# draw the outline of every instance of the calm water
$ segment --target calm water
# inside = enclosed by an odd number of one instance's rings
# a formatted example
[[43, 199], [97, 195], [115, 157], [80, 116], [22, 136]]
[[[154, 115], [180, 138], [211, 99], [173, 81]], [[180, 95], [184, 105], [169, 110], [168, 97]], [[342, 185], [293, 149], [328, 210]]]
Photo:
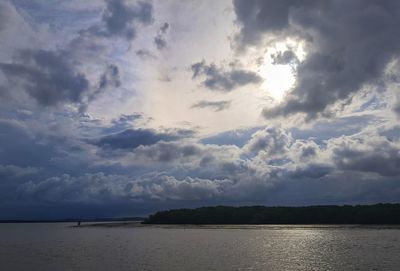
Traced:
[[275, 270], [400, 270], [400, 229], [380, 227], [372, 228], [348, 227], [325, 227], [265, 226], [192, 228], [176, 227], [137, 227], [117, 228], [87, 227], [73, 228], [68, 224], [56, 223], [58, 224], [0, 224], [0, 270], [50, 270], [54, 271], [61, 270]]

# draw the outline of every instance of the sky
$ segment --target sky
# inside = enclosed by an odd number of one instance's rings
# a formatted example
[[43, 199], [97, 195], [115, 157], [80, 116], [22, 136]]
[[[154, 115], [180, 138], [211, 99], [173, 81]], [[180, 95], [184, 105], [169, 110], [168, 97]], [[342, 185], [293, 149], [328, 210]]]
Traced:
[[327, 0], [220, 0], [188, 1], [166, 0], [141, 1], [119, 0], [0, 0], [0, 219], [38, 219], [110, 217], [144, 215], [164, 209], [218, 205], [247, 205], [290, 206], [398, 202], [400, 198], [400, 27], [400, 2], [396, 0]]

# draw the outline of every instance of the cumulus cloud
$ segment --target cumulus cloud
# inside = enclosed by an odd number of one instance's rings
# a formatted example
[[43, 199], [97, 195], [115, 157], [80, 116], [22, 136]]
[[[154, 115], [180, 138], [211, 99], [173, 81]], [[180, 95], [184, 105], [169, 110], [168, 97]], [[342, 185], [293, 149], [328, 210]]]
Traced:
[[262, 81], [261, 77], [255, 72], [239, 69], [232, 69], [227, 71], [222, 68], [218, 67], [214, 64], [207, 65], [205, 61], [192, 64], [191, 69], [193, 73], [192, 78], [195, 79], [200, 78], [204, 78], [202, 85], [209, 89], [219, 91], [229, 92], [238, 87], [239, 87], [251, 84], [256, 84]]
[[[351, 200], [379, 200], [385, 196], [373, 195], [372, 191], [379, 189], [387, 196], [387, 185], [393, 185], [393, 180], [399, 177], [399, 144], [398, 139], [389, 140], [378, 132], [338, 137], [319, 145], [312, 139], [295, 139], [287, 129], [272, 127], [259, 129], [251, 135], [244, 146], [207, 144], [176, 139], [168, 142], [157, 137], [151, 142], [156, 133], [147, 136], [146, 131], [127, 132], [127, 140], [106, 137], [104, 145], [93, 145], [102, 149], [113, 148], [120, 151], [112, 156], [93, 158], [89, 161], [89, 167], [92, 172], [74, 170], [74, 175], [66, 174], [39, 176], [34, 167], [6, 166], [0, 167], [0, 172], [22, 172], [21, 177], [29, 177], [15, 187], [19, 198], [26, 200], [33, 199], [37, 202], [68, 204], [90, 204], [142, 202], [146, 204], [157, 202], [168, 204], [174, 201], [197, 201], [202, 204], [223, 202], [284, 203], [282, 204], [322, 202], [341, 203]], [[134, 121], [138, 116], [121, 116], [122, 121]], [[141, 139], [151, 140], [138, 145], [131, 133]], [[382, 187], [375, 181], [385, 177]], [[70, 148], [70, 152], [82, 152]], [[28, 158], [27, 163], [36, 157]], [[320, 199], [314, 195], [322, 195]], [[96, 156], [102, 153], [94, 152]], [[365, 184], [360, 188], [361, 182]], [[398, 195], [393, 191], [393, 196]]]
[[317, 154], [320, 148], [318, 144], [315, 141], [311, 140], [296, 140], [291, 147], [292, 153], [292, 155], [296, 155], [297, 157], [296, 161], [302, 161], [314, 158]]
[[202, 100], [192, 105], [191, 108], [209, 108], [217, 112], [225, 110], [229, 108], [231, 104], [231, 101], [208, 101]]
[[288, 147], [291, 145], [292, 141], [291, 135], [283, 129], [274, 127], [271, 127], [257, 132], [253, 134], [251, 138], [248, 142], [243, 148], [246, 153], [258, 155], [261, 152], [265, 152], [268, 156], [272, 157], [277, 156], [281, 156], [285, 155], [288, 151]]
[[399, 16], [400, 5], [398, 1], [331, 1], [325, 2], [309, 0], [305, 1], [243, 1], [235, 0], [234, 5], [238, 23], [241, 29], [237, 37], [237, 42], [244, 47], [249, 44], [258, 44], [266, 37], [286, 38], [291, 37], [306, 41], [307, 58], [297, 67], [297, 79], [295, 87], [285, 101], [277, 107], [265, 109], [264, 115], [268, 117], [283, 116], [299, 113], [305, 114], [308, 119], [316, 118], [338, 101], [350, 98], [364, 86], [379, 83], [385, 68], [390, 61], [398, 57], [399, 51]]
[[211, 198], [222, 195], [225, 187], [232, 183], [228, 180], [211, 180], [187, 177], [181, 179], [171, 176], [160, 174], [155, 174], [148, 176], [138, 177], [134, 177], [123, 175], [107, 175], [103, 173], [96, 173], [94, 174], [88, 174], [78, 177], [74, 177], [66, 174], [56, 177], [52, 177], [38, 183], [28, 182], [21, 187], [19, 192], [23, 192], [28, 196], [39, 196], [43, 200], [53, 202], [59, 202], [61, 201], [69, 203], [74, 202], [97, 203], [101, 203], [105, 200], [113, 202], [124, 200], [130, 202], [148, 200], [197, 200]]
[[155, 144], [147, 146], [141, 146], [137, 148], [123, 159], [127, 165], [143, 166], [150, 165], [157, 168], [157, 170], [169, 172], [174, 176], [189, 176], [207, 179], [226, 179], [232, 181], [237, 186], [242, 186], [251, 187], [255, 183], [266, 187], [270, 186], [272, 180], [268, 177], [272, 170], [267, 166], [263, 167], [266, 163], [255, 163], [241, 158], [241, 151], [238, 147], [230, 145], [219, 146], [215, 145], [207, 145], [196, 143], [184, 142], [159, 142]]
[[[388, 186], [394, 185], [394, 181], [399, 175], [399, 151], [398, 142], [391, 142], [377, 135], [373, 136], [365, 134], [356, 138], [348, 136], [330, 140], [325, 146], [320, 146], [311, 140], [306, 141], [293, 139], [288, 132], [280, 128], [269, 127], [256, 132], [244, 148], [193, 143], [171, 142], [158, 142], [154, 144], [140, 146], [129, 153], [132, 161], [146, 167], [154, 167], [166, 173], [158, 173], [152, 171], [140, 176], [121, 174], [90, 173], [78, 176], [62, 175], [34, 182], [25, 182], [18, 190], [25, 197], [33, 197], [54, 203], [62, 199], [65, 203], [82, 202], [89, 203], [116, 202], [187, 201], [216, 202], [222, 201], [247, 202], [251, 199], [255, 202], [310, 203], [324, 199], [331, 203], [342, 203], [351, 200], [371, 202], [388, 196]], [[287, 161], [281, 167], [275, 163], [273, 157], [286, 152]], [[256, 152], [257, 156], [243, 157], [249, 150]], [[390, 199], [394, 198], [399, 193], [392, 191]], [[385, 178], [379, 186], [379, 176]], [[314, 197], [321, 194], [321, 198]]]

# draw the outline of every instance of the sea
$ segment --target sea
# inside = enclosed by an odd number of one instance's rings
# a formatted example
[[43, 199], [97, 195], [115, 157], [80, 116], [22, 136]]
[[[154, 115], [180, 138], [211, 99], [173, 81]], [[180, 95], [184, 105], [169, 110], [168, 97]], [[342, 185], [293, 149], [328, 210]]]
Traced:
[[94, 271], [103, 270], [222, 270], [286, 270], [400, 270], [400, 227], [381, 226], [333, 225], [233, 225], [192, 226], [179, 225], [159, 226], [155, 225], [143, 226], [139, 224], [84, 224], [77, 228], [74, 223], [11, 223], [9, 224], [0, 224], [0, 271], [7, 271], [39, 270], [37, 271], [78, 270]]

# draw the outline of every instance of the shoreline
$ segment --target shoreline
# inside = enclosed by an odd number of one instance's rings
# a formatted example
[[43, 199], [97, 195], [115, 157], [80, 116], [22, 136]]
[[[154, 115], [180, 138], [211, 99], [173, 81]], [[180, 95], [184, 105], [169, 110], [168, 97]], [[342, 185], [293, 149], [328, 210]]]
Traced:
[[143, 224], [139, 221], [137, 222], [113, 222], [97, 223], [81, 224], [80, 226], [76, 225], [70, 226], [72, 228], [148, 228], [171, 229], [232, 229], [255, 230], [273, 230], [296, 229], [396, 229], [400, 230], [400, 224], [393, 225], [383, 224]]

